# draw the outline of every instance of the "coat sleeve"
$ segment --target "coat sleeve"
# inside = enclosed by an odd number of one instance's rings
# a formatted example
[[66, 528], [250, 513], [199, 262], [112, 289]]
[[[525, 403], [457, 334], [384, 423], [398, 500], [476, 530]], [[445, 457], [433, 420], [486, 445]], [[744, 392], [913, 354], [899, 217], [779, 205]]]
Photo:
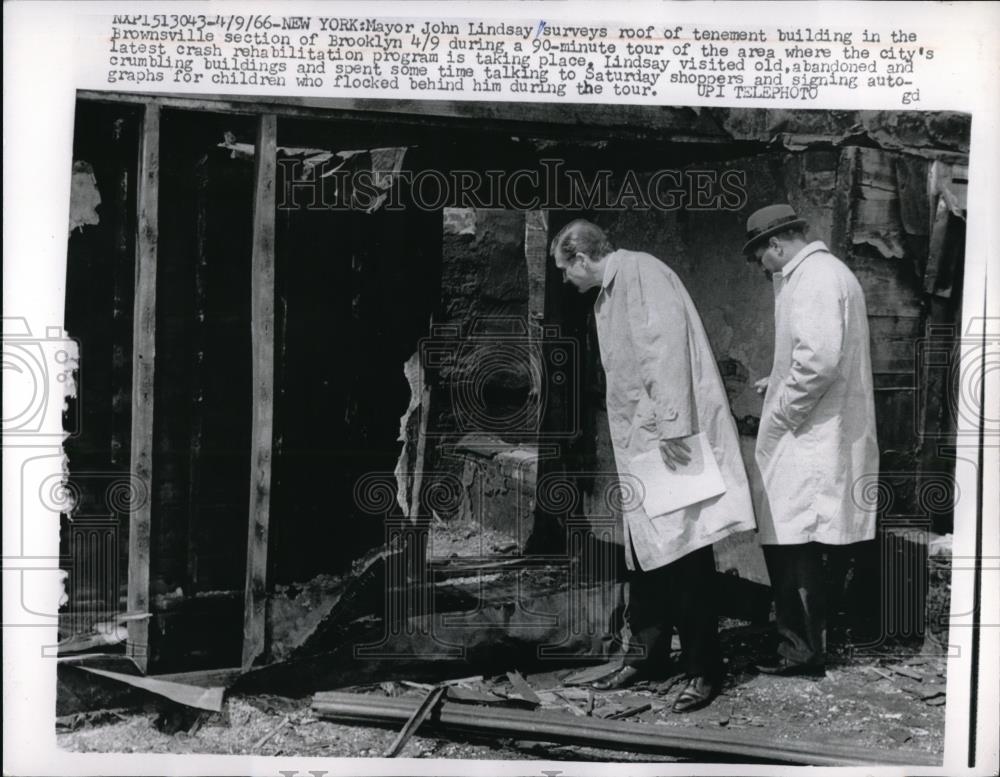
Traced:
[[635, 273], [626, 273], [629, 325], [643, 385], [653, 404], [657, 429], [662, 440], [688, 436], [693, 433], [693, 405], [691, 367], [687, 320], [684, 302], [667, 273], [654, 265], [641, 261], [636, 264]]
[[792, 431], [797, 430], [807, 418], [838, 375], [846, 323], [843, 299], [837, 279], [830, 274], [814, 272], [800, 281], [791, 300], [788, 322], [792, 343], [791, 367], [788, 375], [780, 387], [774, 413], [776, 421]]

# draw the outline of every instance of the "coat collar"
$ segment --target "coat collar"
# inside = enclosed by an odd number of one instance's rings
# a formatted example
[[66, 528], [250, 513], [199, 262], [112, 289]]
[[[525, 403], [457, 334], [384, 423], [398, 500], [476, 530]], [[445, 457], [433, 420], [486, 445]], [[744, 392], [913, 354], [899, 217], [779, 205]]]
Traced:
[[813, 241], [804, 246], [785, 266], [781, 272], [773, 274], [775, 278], [787, 279], [791, 274], [802, 262], [806, 257], [814, 253], [821, 251], [827, 252], [828, 248], [823, 241]]
[[602, 291], [606, 291], [614, 279], [620, 265], [621, 259], [621, 251], [617, 250], [608, 255], [605, 267], [604, 277], [602, 283]]

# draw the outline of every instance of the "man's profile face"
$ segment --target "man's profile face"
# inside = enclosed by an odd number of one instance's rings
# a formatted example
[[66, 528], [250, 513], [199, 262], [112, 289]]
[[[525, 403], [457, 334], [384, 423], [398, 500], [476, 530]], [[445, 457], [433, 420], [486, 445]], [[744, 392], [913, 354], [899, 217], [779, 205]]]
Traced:
[[570, 255], [560, 250], [556, 254], [555, 259], [556, 267], [562, 271], [564, 283], [572, 284], [581, 293], [587, 291], [593, 285], [586, 269], [587, 265], [587, 258], [585, 254], [579, 252], [574, 255]]
[[768, 242], [756, 247], [754, 253], [755, 261], [760, 264], [769, 275], [781, 270], [779, 246], [773, 238]]

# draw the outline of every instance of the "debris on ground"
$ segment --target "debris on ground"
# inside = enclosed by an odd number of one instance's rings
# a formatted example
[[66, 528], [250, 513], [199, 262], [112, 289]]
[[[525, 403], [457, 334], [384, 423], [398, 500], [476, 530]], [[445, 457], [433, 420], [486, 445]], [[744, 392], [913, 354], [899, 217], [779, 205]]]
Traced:
[[[518, 673], [539, 699], [538, 710], [566, 714], [571, 720], [604, 719], [624, 713], [631, 724], [699, 730], [762, 732], [780, 744], [819, 736], [835, 741], [848, 741], [860, 748], [941, 753], [943, 745], [945, 657], [928, 657], [918, 664], [894, 656], [890, 659], [869, 658], [843, 661], [830, 667], [823, 679], [777, 678], [757, 674], [746, 664], [732, 660], [730, 675], [718, 698], [706, 708], [679, 716], [669, 711], [680, 682], [648, 681], [620, 691], [595, 692], [590, 687], [565, 685], [579, 670]], [[60, 748], [77, 752], [205, 753], [339, 757], [382, 757], [400, 732], [396, 729], [353, 725], [320, 719], [310, 708], [310, 699], [262, 695], [229, 695], [221, 713], [205, 715], [198, 726], [168, 734], [154, 727], [158, 712], [147, 710], [79, 715], [60, 722], [57, 738]], [[672, 758], [573, 745], [468, 737], [449, 737], [439, 730], [429, 734], [417, 729], [398, 756], [503, 760], [524, 759], [603, 761], [668, 761]], [[528, 710], [528, 705], [516, 693], [508, 675], [493, 677], [460, 677], [447, 682], [447, 701]], [[390, 680], [343, 690], [390, 699], [423, 697], [434, 685]], [[919, 666], [923, 682], [918, 683], [883, 669], [892, 665]], [[907, 691], [903, 684], [927, 694], [925, 698]]]
[[[774, 634], [764, 625], [721, 618], [720, 625], [727, 658], [727, 677], [718, 697], [706, 708], [681, 715], [670, 710], [685, 678], [671, 662], [664, 666], [662, 676], [648, 678], [624, 690], [596, 692], [589, 684], [621, 667], [622, 658], [596, 654], [582, 663], [549, 667], [512, 662], [512, 666], [457, 663], [450, 679], [447, 664], [417, 674], [385, 664], [380, 672], [347, 676], [324, 687], [392, 701], [418, 701], [440, 686], [440, 704], [457, 706], [469, 715], [478, 708], [495, 713], [558, 715], [585, 725], [608, 724], [664, 728], [669, 732], [703, 731], [761, 738], [783, 746], [819, 738], [851, 743], [860, 749], [938, 754], [942, 751], [946, 700], [946, 654], [933, 646], [882, 646], [879, 652], [856, 655], [846, 643], [835, 643], [825, 678], [778, 678], [758, 674], [753, 666]], [[390, 728], [325, 720], [310, 708], [312, 693], [287, 697], [238, 686], [226, 689], [218, 712], [179, 710], [161, 698], [158, 706], [61, 718], [56, 735], [60, 748], [76, 752], [120, 752], [380, 757], [391, 750], [403, 724]], [[538, 742], [518, 733], [509, 737], [457, 735], [419, 725], [402, 745], [399, 757], [621, 761], [672, 761], [674, 756], [642, 754], [580, 744]], [[486, 584], [480, 555], [484, 547], [503, 546], [502, 536], [465, 536], [454, 528], [439, 532], [430, 563], [446, 584], [459, 585], [463, 575], [476, 571], [475, 588], [495, 592], [503, 585], [516, 591], [524, 558], [497, 558], [497, 580]], [[327, 616], [323, 623], [337, 632], [349, 618]]]

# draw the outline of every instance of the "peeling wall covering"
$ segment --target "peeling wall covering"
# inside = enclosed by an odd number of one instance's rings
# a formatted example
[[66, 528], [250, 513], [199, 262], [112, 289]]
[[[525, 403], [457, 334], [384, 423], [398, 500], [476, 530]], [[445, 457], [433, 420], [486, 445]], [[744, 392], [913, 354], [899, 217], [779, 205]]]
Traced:
[[89, 225], [99, 225], [100, 219], [97, 209], [101, 203], [101, 197], [92, 165], [85, 161], [74, 161], [71, 180], [70, 220], [69, 227], [70, 231]]
[[838, 145], [848, 142], [870, 141], [887, 150], [900, 150], [932, 156], [948, 152], [967, 154], [969, 150], [971, 115], [955, 112], [873, 111], [799, 111], [756, 109], [710, 109], [702, 109], [714, 117], [722, 130], [734, 139], [775, 142], [797, 151], [811, 145]]
[[394, 472], [397, 484], [396, 500], [404, 515], [411, 516], [413, 490], [419, 491], [419, 478], [415, 475], [419, 466], [417, 461], [419, 454], [416, 449], [420, 444], [419, 437], [420, 433], [419, 412], [425, 388], [424, 377], [419, 352], [415, 352], [404, 365], [403, 369], [410, 391], [410, 401], [400, 420], [400, 432], [397, 441], [402, 443], [399, 459]]
[[856, 149], [860, 159], [859, 197], [855, 211], [856, 216], [852, 240], [854, 246], [865, 242], [877, 249], [881, 255], [887, 258], [901, 258], [905, 255], [902, 243], [902, 227], [892, 155], [874, 149]]
[[445, 208], [443, 215], [443, 227], [445, 235], [469, 235], [475, 237], [477, 225], [477, 211], [473, 208]]

